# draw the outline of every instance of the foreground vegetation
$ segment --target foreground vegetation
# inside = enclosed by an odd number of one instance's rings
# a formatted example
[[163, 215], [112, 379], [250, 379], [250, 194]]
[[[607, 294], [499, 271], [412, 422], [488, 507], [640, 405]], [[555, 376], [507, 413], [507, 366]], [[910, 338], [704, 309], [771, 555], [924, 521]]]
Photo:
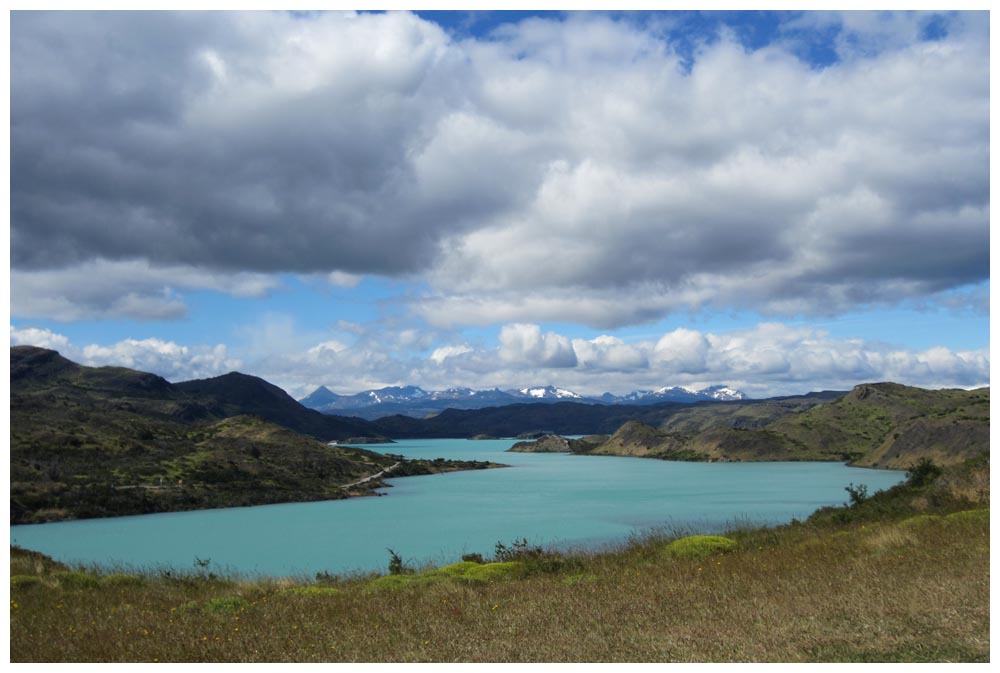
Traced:
[[281, 579], [217, 578], [208, 568], [128, 574], [93, 568], [67, 568], [30, 551], [11, 549], [11, 661], [314, 661], [479, 661], [989, 661], [989, 461], [985, 457], [942, 471], [926, 461], [912, 470], [906, 483], [875, 495], [853, 484], [845, 496], [849, 506], [823, 509], [808, 520], [774, 528], [733, 530], [722, 536], [687, 536], [681, 531], [645, 535], [617, 548], [597, 552], [557, 553], [536, 548], [524, 541], [498, 545], [489, 560], [471, 556], [443, 568], [409, 569], [402, 556], [390, 551], [388, 575]]

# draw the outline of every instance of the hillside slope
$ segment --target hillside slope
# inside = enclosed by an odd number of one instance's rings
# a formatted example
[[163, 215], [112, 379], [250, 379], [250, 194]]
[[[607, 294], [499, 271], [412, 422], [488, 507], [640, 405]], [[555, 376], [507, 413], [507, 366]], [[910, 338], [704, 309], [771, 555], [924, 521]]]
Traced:
[[599, 405], [576, 402], [559, 402], [548, 404], [516, 404], [472, 410], [449, 409], [435, 416], [423, 419], [401, 416], [384, 417], [371, 422], [377, 431], [394, 438], [467, 438], [481, 434], [502, 437], [513, 437], [528, 433], [574, 435], [611, 434], [627, 422], [635, 420], [649, 425], [665, 427], [677, 423], [679, 432], [691, 432], [694, 427], [757, 427], [777, 419], [838, 398], [846, 393], [828, 391], [809, 395], [763, 400], [713, 401], [691, 403], [669, 402], [646, 406], [624, 405]]
[[[257, 378], [233, 375], [176, 386], [155, 375], [117, 367], [90, 368], [71, 362], [54, 351], [31, 347], [12, 347], [11, 352], [11, 428], [10, 432], [11, 524], [268, 503], [340, 498], [369, 491], [383, 483], [376, 479], [356, 487], [347, 487], [398, 462], [398, 458], [346, 446], [331, 446], [294, 430], [311, 430], [317, 435], [342, 439], [357, 434], [376, 435], [364, 421], [354, 423], [291, 406], [298, 404], [277, 388]], [[399, 476], [488, 467], [493, 464], [462, 461], [406, 461], [398, 468]]]
[[[861, 384], [842, 398], [822, 404], [802, 404], [802, 400], [772, 404], [773, 400], [743, 407], [725, 406], [677, 412], [655, 427], [637, 420], [624, 423], [605, 443], [573, 448], [578, 453], [650, 457], [677, 460], [734, 461], [767, 461], [792, 460], [843, 461], [859, 466], [906, 469], [927, 458], [937, 465], [953, 465], [989, 453], [989, 389], [965, 390], [925, 390], [892, 383]], [[531, 451], [531, 446], [522, 446], [519, 451]]]

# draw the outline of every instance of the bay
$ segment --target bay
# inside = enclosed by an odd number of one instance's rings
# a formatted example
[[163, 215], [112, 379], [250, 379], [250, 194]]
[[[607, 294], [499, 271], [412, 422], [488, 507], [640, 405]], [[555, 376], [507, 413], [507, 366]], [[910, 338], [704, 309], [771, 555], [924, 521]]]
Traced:
[[530, 543], [559, 548], [593, 548], [626, 540], [631, 535], [657, 530], [694, 533], [720, 532], [738, 525], [774, 525], [806, 517], [821, 506], [842, 504], [848, 499], [845, 486], [865, 484], [871, 494], [904, 480], [904, 472], [855, 468], [837, 463], [797, 462], [769, 463], [696, 463], [620, 457], [506, 453], [515, 440], [411, 440], [365, 448], [411, 457], [492, 460], [512, 467], [393, 479], [382, 497], [122, 517], [11, 527], [11, 543], [48, 554], [69, 564], [95, 564], [127, 570], [193, 570], [196, 559], [210, 560], [209, 571], [237, 574], [310, 577], [319, 572], [341, 574], [386, 570], [390, 547], [410, 565], [448, 564], [473, 551], [490, 557], [497, 543], [526, 538]]

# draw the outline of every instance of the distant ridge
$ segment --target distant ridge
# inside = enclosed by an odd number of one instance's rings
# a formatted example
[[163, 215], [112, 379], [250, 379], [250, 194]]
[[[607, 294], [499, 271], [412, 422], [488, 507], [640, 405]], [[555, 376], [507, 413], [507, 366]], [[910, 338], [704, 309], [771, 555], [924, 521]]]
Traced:
[[394, 415], [402, 415], [421, 418], [449, 409], [476, 409], [525, 403], [548, 404], [569, 401], [595, 405], [651, 405], [666, 402], [735, 401], [748, 399], [745, 393], [724, 385], [718, 385], [696, 390], [675, 386], [649, 390], [634, 391], [622, 396], [606, 393], [598, 397], [587, 397], [573, 391], [551, 385], [502, 390], [475, 390], [468, 388], [454, 388], [443, 391], [427, 391], [417, 386], [389, 387], [364, 391], [351, 395], [339, 395], [322, 386], [298, 401], [304, 406], [326, 414], [348, 414], [371, 420]]

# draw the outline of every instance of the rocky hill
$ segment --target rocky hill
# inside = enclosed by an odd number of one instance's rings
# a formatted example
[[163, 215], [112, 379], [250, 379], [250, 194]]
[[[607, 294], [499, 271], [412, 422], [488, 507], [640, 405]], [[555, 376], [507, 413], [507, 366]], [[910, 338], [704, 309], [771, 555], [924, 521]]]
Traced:
[[[259, 379], [238, 374], [175, 385], [155, 375], [117, 367], [86, 368], [64, 358], [54, 351], [31, 347], [11, 347], [11, 523], [18, 523], [347, 497], [382, 485], [378, 480], [355, 484], [398, 462], [397, 458], [349, 446], [330, 446], [314, 437], [330, 439], [361, 435], [370, 439], [378, 434], [363, 421], [330, 417], [303, 408], [279, 389]], [[400, 474], [416, 474], [491, 466], [457, 461], [407, 461]]]
[[[720, 407], [679, 411], [656, 426], [634, 420], [623, 424], [606, 442], [572, 447], [578, 453], [649, 457], [674, 460], [739, 461], [812, 460], [849, 462], [858, 466], [906, 469], [926, 458], [938, 465], [954, 465], [989, 453], [989, 389], [966, 390], [925, 390], [892, 383], [861, 384], [842, 398], [822, 404], [809, 404], [801, 398], [767, 401], [743, 407]], [[548, 438], [545, 444], [520, 446], [519, 451], [550, 451], [554, 441]]]

